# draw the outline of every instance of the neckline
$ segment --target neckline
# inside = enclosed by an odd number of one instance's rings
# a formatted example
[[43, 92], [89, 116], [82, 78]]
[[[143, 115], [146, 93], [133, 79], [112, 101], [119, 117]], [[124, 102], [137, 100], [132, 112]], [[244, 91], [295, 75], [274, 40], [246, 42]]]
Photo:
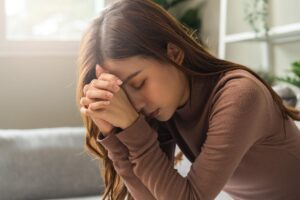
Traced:
[[212, 76], [214, 77], [208, 76], [190, 76], [189, 78], [190, 92], [189, 97], [185, 104], [175, 110], [174, 117], [176, 118], [180, 117], [178, 118], [185, 120], [192, 120], [195, 116], [195, 112], [200, 111], [205, 106], [210, 95], [212, 90], [214, 87], [218, 78], [217, 76]]

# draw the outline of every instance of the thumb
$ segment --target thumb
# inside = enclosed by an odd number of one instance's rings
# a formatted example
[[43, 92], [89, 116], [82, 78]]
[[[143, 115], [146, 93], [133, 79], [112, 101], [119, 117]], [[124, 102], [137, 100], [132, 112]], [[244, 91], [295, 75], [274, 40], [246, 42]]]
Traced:
[[98, 63], [96, 66], [96, 75], [97, 79], [98, 79], [102, 72], [103, 73], [105, 71]]

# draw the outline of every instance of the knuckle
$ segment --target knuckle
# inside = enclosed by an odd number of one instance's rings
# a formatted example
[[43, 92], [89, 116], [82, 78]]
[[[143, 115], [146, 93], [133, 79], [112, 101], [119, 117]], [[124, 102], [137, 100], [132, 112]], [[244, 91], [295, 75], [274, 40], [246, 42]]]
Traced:
[[93, 79], [91, 82], [91, 84], [92, 86], [96, 86], [97, 82], [97, 80]]
[[88, 85], [85, 85], [83, 88], [83, 92], [85, 95], [88, 88]]
[[86, 95], [88, 98], [92, 98], [92, 91], [87, 91]]

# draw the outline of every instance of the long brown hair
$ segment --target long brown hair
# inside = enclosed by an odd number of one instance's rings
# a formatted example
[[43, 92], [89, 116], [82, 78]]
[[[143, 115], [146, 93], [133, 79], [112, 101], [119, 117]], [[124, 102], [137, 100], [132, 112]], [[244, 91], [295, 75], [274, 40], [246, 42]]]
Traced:
[[[200, 40], [195, 33], [177, 21], [177, 20], [161, 7], [150, 0], [120, 0], [108, 6], [101, 12], [100, 16], [94, 19], [86, 31], [81, 41], [80, 54], [78, 61], [78, 80], [76, 97], [78, 108], [80, 108], [79, 100], [83, 95], [83, 88], [85, 84], [89, 84], [92, 79], [96, 79], [95, 71], [95, 67], [97, 63], [101, 65], [105, 59], [120, 59], [138, 55], [156, 59], [162, 62], [170, 63], [183, 72], [189, 75], [198, 76], [208, 76], [220, 74], [227, 71], [237, 69], [242, 69], [251, 73], [267, 87], [280, 109], [284, 119], [288, 119], [288, 116], [296, 120], [300, 120], [299, 111], [283, 104], [282, 100], [265, 81], [254, 72], [247, 67], [234, 63], [216, 58], [205, 48], [201, 44]], [[103, 171], [101, 172], [106, 186], [103, 199], [122, 200], [126, 198], [133, 199], [126, 187], [112, 165], [112, 161], [108, 158], [106, 149], [96, 141], [99, 130], [90, 118], [82, 115], [83, 122], [86, 129], [86, 147], [88, 151], [102, 159], [103, 163]], [[180, 66], [167, 57], [166, 50], [168, 42], [173, 43], [183, 50], [185, 57], [183, 62]], [[175, 165], [181, 157], [177, 155], [175, 161]]]

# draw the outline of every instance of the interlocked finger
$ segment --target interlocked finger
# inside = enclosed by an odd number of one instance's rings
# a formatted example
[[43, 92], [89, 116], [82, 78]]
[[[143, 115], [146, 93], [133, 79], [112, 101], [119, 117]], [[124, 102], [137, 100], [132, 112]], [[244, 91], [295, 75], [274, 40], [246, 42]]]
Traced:
[[93, 87], [99, 89], [103, 89], [113, 92], [117, 92], [120, 88], [117, 83], [113, 82], [115, 81], [111, 81], [101, 80], [95, 79], [93, 80], [92, 80], [90, 84], [92, 88]]
[[88, 90], [86, 94], [86, 97], [91, 99], [93, 98], [105, 100], [109, 100], [113, 97], [113, 93], [109, 92], [110, 91], [100, 90]]
[[98, 79], [103, 80], [109, 81], [113, 81], [120, 85], [122, 84], [122, 81], [116, 76], [112, 74], [108, 73], [101, 73]]
[[86, 84], [83, 88], [84, 97], [86, 94], [86, 93], [90, 86], [90, 84]]
[[80, 105], [86, 107], [84, 108], [88, 108], [89, 104], [93, 103], [94, 102], [96, 101], [85, 97], [82, 97], [80, 100]]
[[109, 102], [111, 101], [99, 101], [92, 103], [89, 105], [89, 109], [94, 110], [96, 110], [104, 108], [111, 103]]

